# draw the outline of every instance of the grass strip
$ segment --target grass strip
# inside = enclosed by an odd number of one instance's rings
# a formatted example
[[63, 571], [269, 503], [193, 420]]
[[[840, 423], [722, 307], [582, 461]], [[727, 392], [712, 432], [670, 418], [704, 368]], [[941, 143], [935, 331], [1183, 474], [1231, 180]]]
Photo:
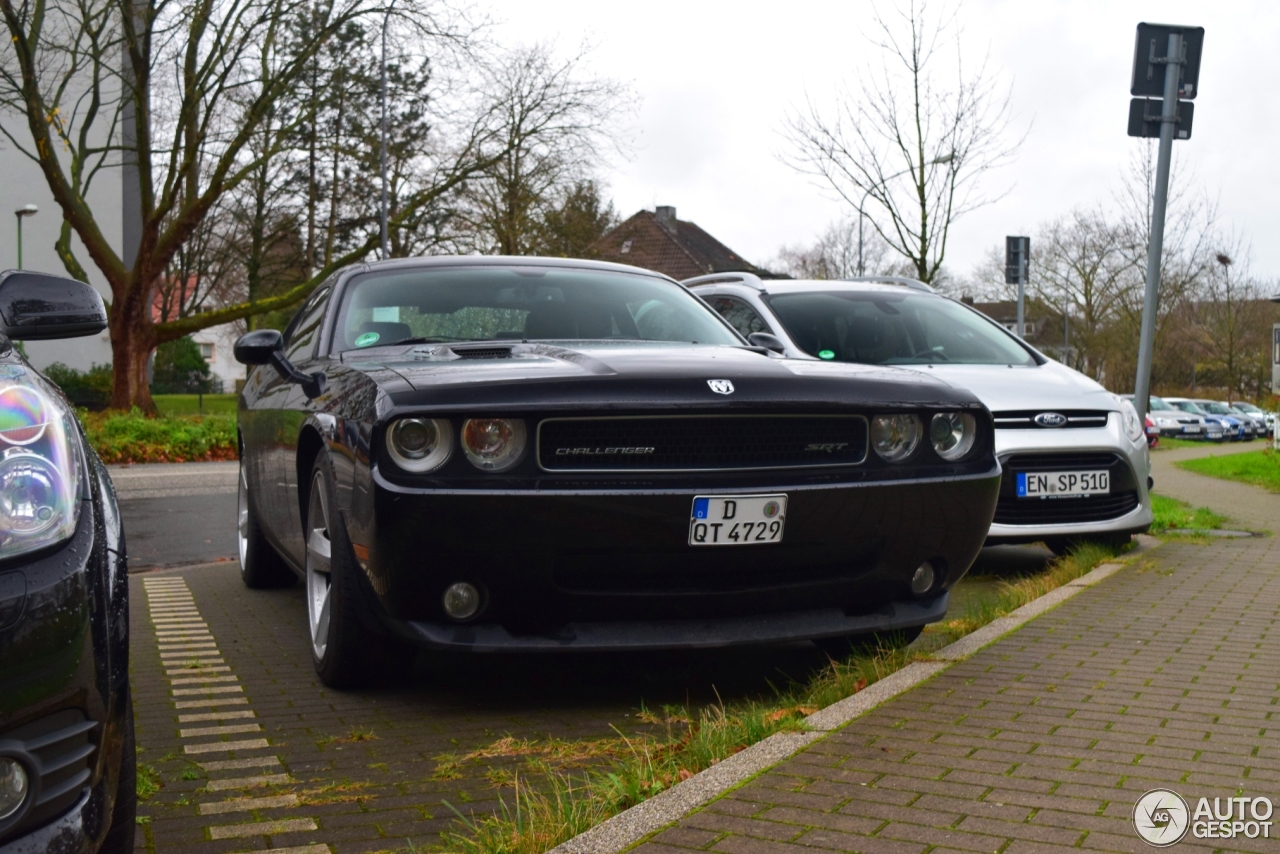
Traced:
[[129, 412], [111, 411], [97, 412], [77, 411], [89, 442], [105, 463], [134, 463], [236, 460], [236, 421], [233, 415], [180, 416], [149, 418], [136, 408]]
[[[778, 686], [769, 697], [696, 707], [665, 706], [657, 713], [641, 708], [640, 721], [660, 728], [658, 735], [637, 735], [577, 742], [504, 738], [469, 754], [438, 757], [437, 778], [449, 779], [469, 762], [518, 758], [524, 771], [490, 773], [491, 782], [511, 789], [509, 798], [500, 796], [499, 813], [469, 817], [445, 801], [458, 817], [458, 830], [443, 833], [443, 844], [433, 850], [466, 854], [540, 854], [775, 733], [805, 730], [803, 717], [855, 693], [927, 654], [896, 646], [889, 637], [882, 646], [856, 651], [844, 658], [831, 661], [808, 682]], [[999, 583], [994, 596], [972, 604], [964, 615], [930, 626], [927, 633], [951, 642], [1083, 575], [1117, 554], [1113, 548], [1085, 543], [1036, 574]]]
[[1227, 518], [1207, 508], [1193, 508], [1190, 504], [1165, 496], [1152, 493], [1153, 524], [1150, 533], [1165, 537], [1170, 529], [1194, 529], [1198, 530], [1219, 529], [1227, 522]]
[[1280, 454], [1269, 448], [1263, 450], [1219, 456], [1213, 456], [1176, 463], [1179, 468], [1199, 474], [1259, 486], [1274, 492], [1280, 492]]

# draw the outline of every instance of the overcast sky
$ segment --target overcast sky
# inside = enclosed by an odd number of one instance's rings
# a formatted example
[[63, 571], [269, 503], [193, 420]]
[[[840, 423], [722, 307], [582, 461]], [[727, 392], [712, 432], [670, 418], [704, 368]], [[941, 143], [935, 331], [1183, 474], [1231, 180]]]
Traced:
[[[497, 19], [504, 42], [553, 40], [566, 53], [587, 40], [596, 46], [589, 59], [592, 70], [630, 84], [636, 95], [634, 156], [616, 163], [604, 176], [622, 216], [659, 204], [675, 205], [680, 218], [694, 221], [748, 259], [763, 263], [785, 244], [807, 243], [845, 212], [826, 190], [779, 162], [784, 118], [809, 95], [819, 105], [832, 103], [842, 81], [852, 81], [868, 49], [870, 3], [862, 0], [730, 3], [695, 0], [651, 0], [637, 5], [589, 0], [478, 0]], [[1150, 2], [969, 0], [961, 9], [967, 55], [990, 54], [990, 68], [1011, 86], [1015, 128], [1031, 128], [1015, 162], [985, 179], [990, 192], [1009, 191], [1001, 201], [961, 218], [954, 229], [946, 266], [963, 277], [1007, 234], [1034, 234], [1038, 224], [1078, 206], [1110, 205], [1128, 158], [1139, 142], [1125, 136], [1135, 25], [1139, 20], [1204, 26], [1206, 34], [1192, 140], [1174, 143], [1184, 179], [1192, 176], [1219, 205], [1221, 223], [1252, 242], [1254, 274], [1280, 280], [1280, 158], [1265, 152], [1280, 149], [1275, 53], [1280, 27], [1280, 2]]]

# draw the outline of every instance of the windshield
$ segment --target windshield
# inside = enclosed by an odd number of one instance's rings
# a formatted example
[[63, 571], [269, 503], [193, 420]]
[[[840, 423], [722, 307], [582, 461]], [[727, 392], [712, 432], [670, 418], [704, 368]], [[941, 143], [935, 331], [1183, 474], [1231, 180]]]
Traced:
[[1202, 415], [1209, 414], [1195, 404], [1189, 401], [1169, 401], [1175, 408], [1184, 411]]
[[904, 365], [937, 363], [1035, 366], [1036, 362], [1030, 353], [1009, 335], [981, 315], [947, 299], [923, 294], [882, 292], [817, 292], [775, 294], [765, 298], [797, 346], [820, 359], [882, 365]]
[[741, 341], [717, 316], [679, 285], [648, 276], [589, 269], [489, 266], [464, 268], [424, 268], [364, 274], [353, 279], [345, 290], [333, 350], [342, 351], [400, 343], [434, 343], [499, 340], [534, 341], [609, 340], [675, 342], [708, 345], [741, 345]]
[[1249, 413], [1260, 413], [1264, 411], [1255, 405], [1246, 403], [1237, 403], [1233, 406], [1239, 410]]
[[1228, 407], [1220, 403], [1208, 402], [1200, 402], [1201, 408], [1213, 414], [1228, 415], [1234, 414]]
[[1168, 410], [1172, 409], [1172, 406], [1161, 398], [1154, 396], [1149, 396], [1149, 410]]

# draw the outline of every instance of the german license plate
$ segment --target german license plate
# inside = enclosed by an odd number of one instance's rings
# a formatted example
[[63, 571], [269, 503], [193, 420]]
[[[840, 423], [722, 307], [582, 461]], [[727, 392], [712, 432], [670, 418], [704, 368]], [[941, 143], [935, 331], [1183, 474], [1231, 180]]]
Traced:
[[689, 532], [689, 546], [710, 546], [757, 545], [781, 542], [786, 513], [787, 498], [785, 494], [761, 495], [696, 496], [693, 501]]
[[1198, 433], [1202, 431], [1199, 425], [1186, 425], [1182, 428], [1184, 433]]
[[1095, 471], [1079, 471], [1032, 473], [1017, 473], [1017, 494], [1019, 498], [1077, 497], [1110, 493], [1109, 470], [1097, 470]]

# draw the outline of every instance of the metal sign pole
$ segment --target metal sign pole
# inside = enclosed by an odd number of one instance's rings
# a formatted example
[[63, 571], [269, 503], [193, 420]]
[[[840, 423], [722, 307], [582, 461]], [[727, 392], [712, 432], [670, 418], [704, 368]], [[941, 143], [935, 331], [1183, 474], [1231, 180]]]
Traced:
[[1177, 119], [1179, 80], [1182, 61], [1182, 36], [1178, 33], [1171, 33], [1168, 38], [1156, 177], [1151, 219], [1148, 260], [1135, 389], [1134, 403], [1141, 421], [1149, 409], [1150, 380], [1158, 299], [1163, 237], [1172, 147]]
[[1029, 240], [1023, 239], [1019, 253], [1017, 315], [1016, 320], [1019, 338], [1025, 340], [1024, 306], [1028, 269]]

